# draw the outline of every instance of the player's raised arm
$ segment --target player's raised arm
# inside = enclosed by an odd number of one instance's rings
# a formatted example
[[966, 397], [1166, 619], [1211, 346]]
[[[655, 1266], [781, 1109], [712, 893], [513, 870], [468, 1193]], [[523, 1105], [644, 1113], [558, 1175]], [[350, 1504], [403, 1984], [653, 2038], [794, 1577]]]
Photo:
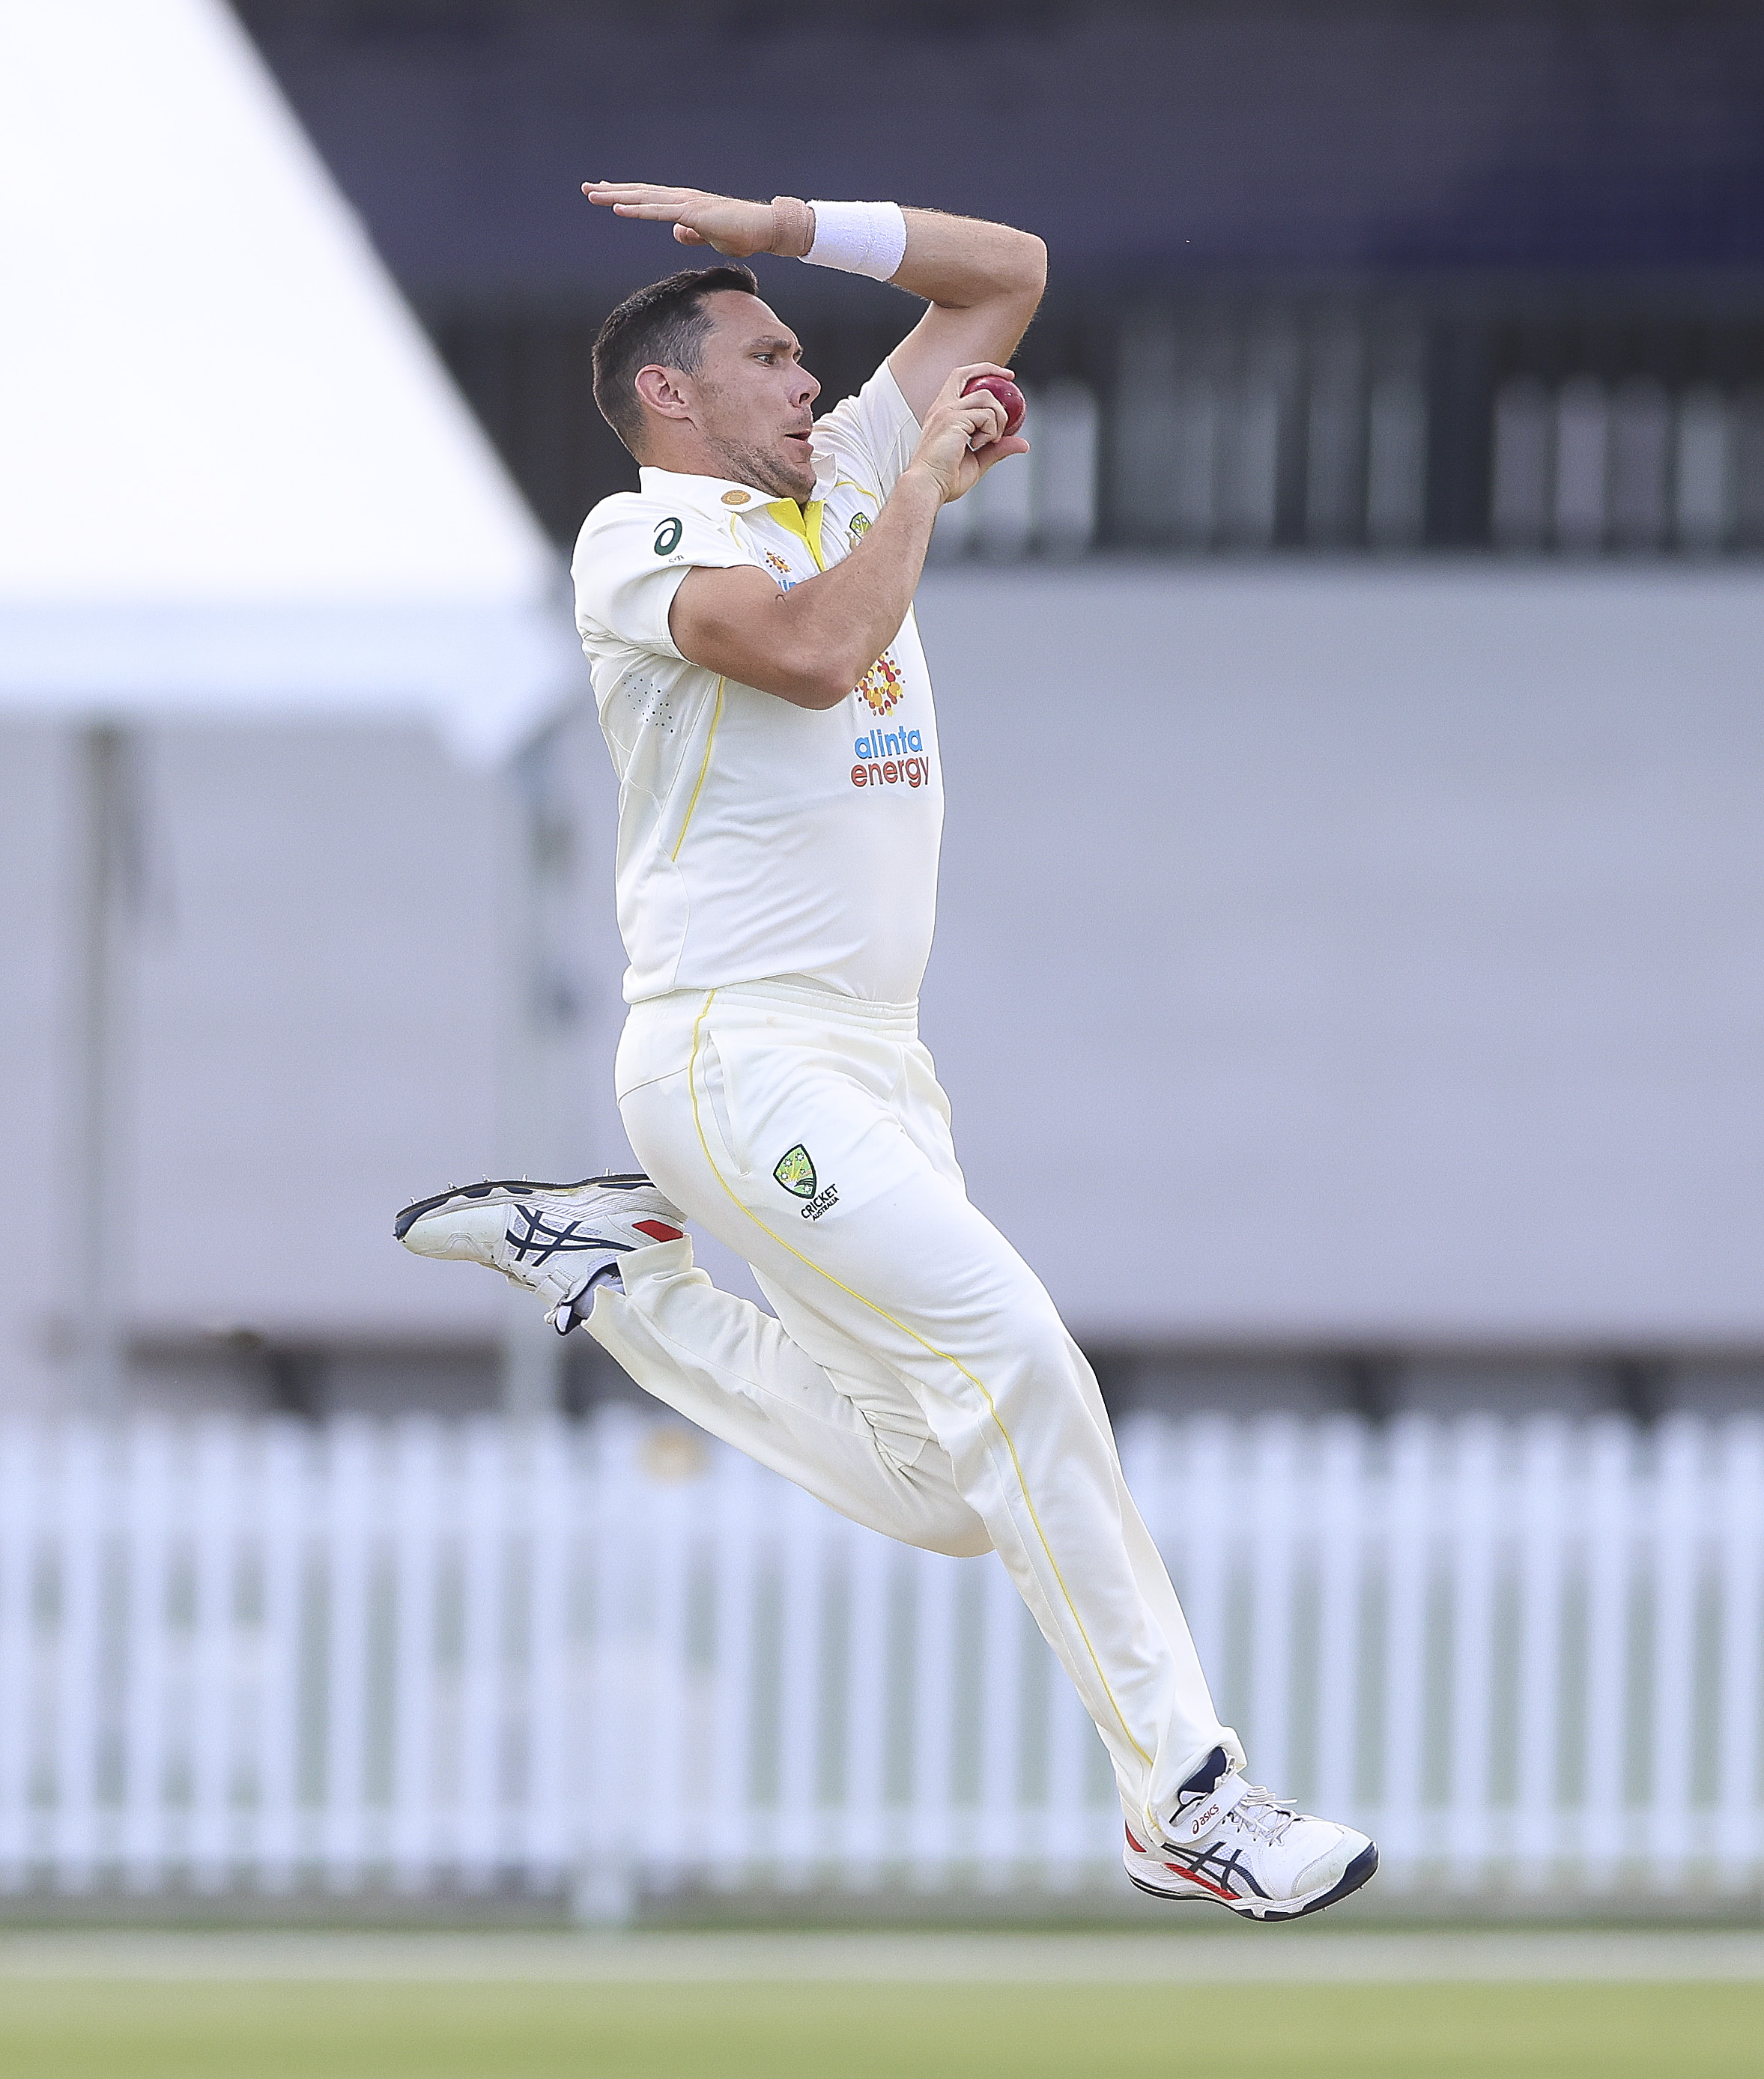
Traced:
[[910, 408], [921, 419], [954, 367], [974, 362], [1008, 362], [1040, 303], [1046, 278], [1046, 249], [1040, 237], [1007, 226], [918, 209], [903, 211], [907, 236], [905, 255], [890, 281], [931, 305], [917, 324], [889, 357], [889, 366]]
[[671, 224], [676, 240], [742, 258], [765, 251], [888, 280], [931, 306], [888, 361], [908, 406], [921, 421], [954, 368], [970, 363], [1008, 362], [1038, 307], [1046, 280], [1046, 249], [1041, 238], [1012, 227], [890, 203], [807, 203], [785, 195], [762, 203], [692, 189], [636, 183], [584, 183], [589, 200], [628, 217]]
[[1025, 441], [1004, 436], [1004, 408], [989, 391], [961, 392], [974, 375], [1007, 372], [987, 364], [953, 370], [928, 408], [916, 451], [874, 524], [851, 553], [822, 574], [786, 591], [758, 568], [694, 568], [680, 584], [669, 613], [669, 633], [682, 655], [702, 667], [802, 707], [825, 709], [839, 705], [898, 633], [913, 600], [938, 507], [966, 492], [995, 461], [1026, 449]]

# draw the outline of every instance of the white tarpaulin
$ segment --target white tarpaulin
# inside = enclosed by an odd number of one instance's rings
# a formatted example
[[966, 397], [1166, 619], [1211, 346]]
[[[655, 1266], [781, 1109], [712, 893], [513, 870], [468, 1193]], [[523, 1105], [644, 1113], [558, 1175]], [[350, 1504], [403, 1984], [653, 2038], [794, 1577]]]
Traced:
[[0, 341], [0, 708], [121, 721], [153, 713], [428, 715], [463, 751], [488, 757], [509, 748], [581, 680], [557, 561], [237, 23], [216, 0], [0, 0], [0, 258], [9, 315]]

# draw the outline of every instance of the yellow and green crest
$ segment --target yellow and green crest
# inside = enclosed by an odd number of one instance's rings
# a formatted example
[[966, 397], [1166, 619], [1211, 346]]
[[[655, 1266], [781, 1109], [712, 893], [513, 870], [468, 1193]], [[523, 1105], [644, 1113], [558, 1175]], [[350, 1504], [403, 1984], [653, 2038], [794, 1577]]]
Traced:
[[788, 1191], [802, 1198], [812, 1198], [816, 1194], [817, 1181], [815, 1166], [805, 1147], [799, 1144], [791, 1148], [779, 1161], [773, 1169], [774, 1178]]

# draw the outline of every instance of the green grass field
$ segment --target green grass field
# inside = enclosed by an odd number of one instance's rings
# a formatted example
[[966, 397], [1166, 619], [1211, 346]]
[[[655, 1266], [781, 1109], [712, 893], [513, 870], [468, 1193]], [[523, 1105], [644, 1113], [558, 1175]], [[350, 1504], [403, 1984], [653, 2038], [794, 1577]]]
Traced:
[[1213, 2079], [1726, 2079], [1758, 2067], [1764, 2037], [1764, 1985], [1699, 1985], [1011, 1986], [406, 1985], [17, 1981], [0, 1985], [0, 2073], [7, 2079], [1052, 2079], [1052, 2075], [1206, 2073]]

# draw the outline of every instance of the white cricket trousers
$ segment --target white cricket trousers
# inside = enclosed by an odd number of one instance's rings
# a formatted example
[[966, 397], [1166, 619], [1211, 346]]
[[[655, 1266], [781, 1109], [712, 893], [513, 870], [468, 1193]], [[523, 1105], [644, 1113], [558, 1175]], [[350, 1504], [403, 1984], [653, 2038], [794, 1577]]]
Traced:
[[1128, 1492], [1096, 1381], [1037, 1277], [968, 1199], [951, 1140], [949, 1107], [909, 1006], [869, 1004], [795, 985], [768, 983], [677, 993], [633, 1006], [619, 1051], [616, 1084], [628, 1138], [646, 1171], [682, 1211], [748, 1260], [777, 1318], [716, 1288], [693, 1266], [689, 1240], [658, 1244], [622, 1258], [622, 1284], [598, 1289], [588, 1330], [648, 1393], [861, 1524], [910, 1544], [957, 1556], [996, 1551], [1091, 1714], [1112, 1758], [1125, 1814], [1155, 1831], [1185, 1779], [1217, 1745], [1242, 1762], [1237, 1736], [1220, 1723], [1170, 1578]]

